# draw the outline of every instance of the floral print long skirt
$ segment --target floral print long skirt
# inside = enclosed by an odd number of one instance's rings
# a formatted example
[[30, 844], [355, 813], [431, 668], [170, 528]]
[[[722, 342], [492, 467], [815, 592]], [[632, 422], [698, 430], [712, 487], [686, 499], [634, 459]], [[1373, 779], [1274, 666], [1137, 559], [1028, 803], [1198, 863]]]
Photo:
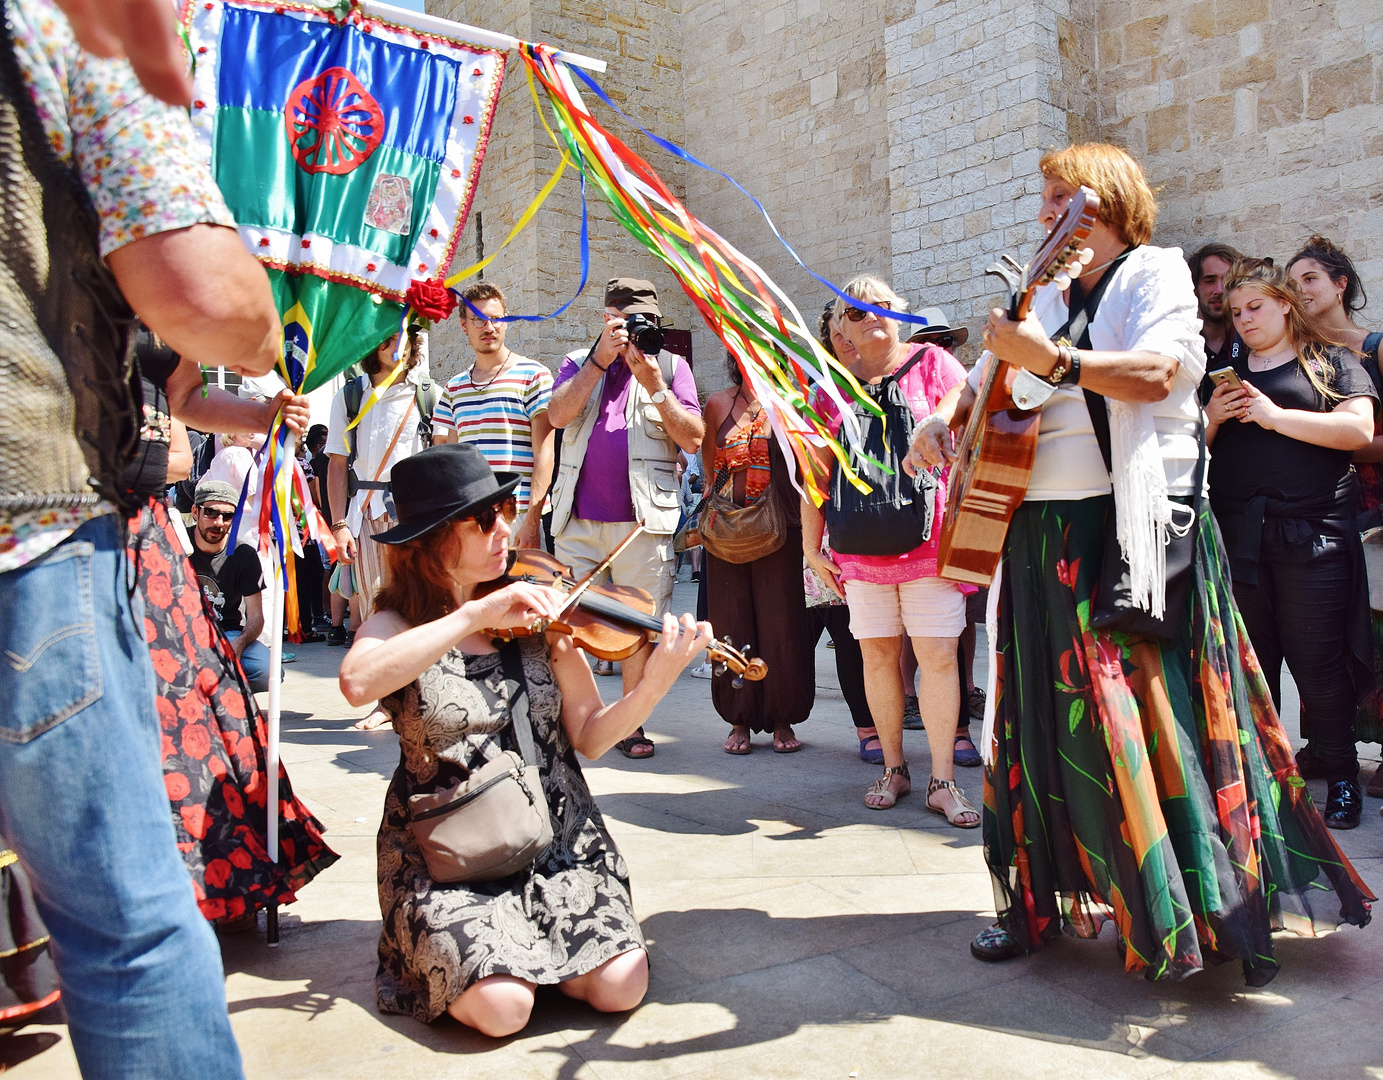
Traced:
[[1156, 979], [1184, 977], [1211, 962], [1238, 958], [1251, 985], [1262, 985], [1277, 972], [1270, 933], [1284, 928], [1309, 936], [1344, 923], [1366, 925], [1372, 895], [1337, 846], [1308, 795], [1232, 596], [1223, 544], [1207, 506], [1198, 529], [1197, 579], [1182, 632], [1174, 642], [1093, 630], [1089, 619], [1113, 497], [1106, 498], [1025, 503], [1012, 520], [1003, 557], [997, 632], [997, 689], [991, 764], [986, 768], [983, 819], [985, 848], [1002, 924], [1029, 950], [1062, 932], [1093, 938], [1112, 918], [1126, 969]]
[[322, 826], [296, 797], [282, 763], [279, 768], [279, 860], [269, 861], [266, 841], [267, 809], [266, 724], [234, 653], [208, 608], [162, 500], [152, 499], [130, 518], [130, 556], [144, 601], [144, 628], [158, 685], [164, 778], [180, 851], [191, 875], [200, 909], [208, 920], [234, 920], [270, 903], [291, 904], [297, 891], [339, 858], [322, 839]]

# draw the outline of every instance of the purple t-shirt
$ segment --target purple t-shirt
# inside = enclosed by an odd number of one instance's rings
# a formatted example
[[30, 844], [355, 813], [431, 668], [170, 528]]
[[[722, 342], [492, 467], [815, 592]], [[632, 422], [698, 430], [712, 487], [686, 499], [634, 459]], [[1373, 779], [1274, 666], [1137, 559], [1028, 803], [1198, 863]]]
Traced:
[[[626, 410], [632, 375], [623, 360], [617, 360], [606, 374], [596, 423], [592, 431], [574, 495], [573, 517], [600, 522], [627, 522], [635, 518], [629, 479], [628, 444]], [[701, 415], [694, 377], [684, 359], [675, 355], [671, 391], [682, 406], [694, 415]], [[554, 391], [575, 375], [582, 362], [569, 357], [563, 360], [554, 384]]]

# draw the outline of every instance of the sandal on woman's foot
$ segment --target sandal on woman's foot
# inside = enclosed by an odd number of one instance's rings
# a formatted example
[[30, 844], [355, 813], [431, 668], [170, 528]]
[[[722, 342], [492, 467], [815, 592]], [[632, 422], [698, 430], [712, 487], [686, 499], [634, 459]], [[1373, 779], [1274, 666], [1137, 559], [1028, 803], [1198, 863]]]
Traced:
[[862, 761], [869, 764], [883, 765], [884, 759], [881, 740], [877, 733], [866, 737], [859, 738], [859, 756]]
[[1015, 937], [999, 924], [980, 932], [971, 942], [970, 951], [975, 958], [987, 962], [1000, 962], [1023, 955], [1022, 947]]
[[[958, 828], [967, 829], [978, 827], [981, 823], [980, 815], [966, 798], [961, 788], [952, 781], [945, 781], [932, 777], [928, 785], [926, 805], [931, 812], [943, 815], [950, 824]], [[933, 794], [945, 791], [952, 797], [949, 809], [932, 803]]]
[[789, 726], [785, 733], [775, 730], [773, 734], [773, 752], [779, 754], [788, 754], [795, 753], [801, 750], [803, 744], [795, 737]]
[[617, 743], [617, 747], [626, 758], [637, 759], [651, 758], [655, 752], [655, 745], [645, 736], [642, 727], [631, 736]]
[[982, 759], [968, 733], [956, 734], [953, 753], [953, 764], [962, 767], [977, 767], [982, 765]]
[[898, 766], [885, 768], [883, 776], [873, 784], [866, 793], [864, 801], [868, 808], [878, 810], [891, 809], [899, 798], [911, 791], [910, 776], [906, 762]]
[[728, 754], [740, 756], [751, 754], [751, 735], [747, 728], [742, 729], [732, 726], [732, 731], [723, 746], [724, 751]]

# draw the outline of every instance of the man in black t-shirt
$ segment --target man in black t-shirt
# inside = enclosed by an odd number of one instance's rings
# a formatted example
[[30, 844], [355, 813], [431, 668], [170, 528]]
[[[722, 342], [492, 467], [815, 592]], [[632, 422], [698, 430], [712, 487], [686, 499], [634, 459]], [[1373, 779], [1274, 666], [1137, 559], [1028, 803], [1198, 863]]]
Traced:
[[197, 487], [194, 500], [194, 550], [189, 560], [198, 577], [199, 586], [216, 615], [218, 623], [237, 655], [253, 690], [262, 693], [268, 686], [269, 652], [257, 639], [265, 626], [261, 594], [265, 587], [258, 557], [252, 546], [241, 544], [228, 551], [229, 534], [238, 500], [237, 492], [230, 484], [220, 481], [204, 481]]
[[1234, 264], [1246, 256], [1228, 244], [1215, 242], [1204, 245], [1188, 259], [1200, 315], [1207, 359], [1207, 371], [1223, 368], [1230, 363], [1230, 349], [1236, 336], [1223, 304], [1223, 284]]

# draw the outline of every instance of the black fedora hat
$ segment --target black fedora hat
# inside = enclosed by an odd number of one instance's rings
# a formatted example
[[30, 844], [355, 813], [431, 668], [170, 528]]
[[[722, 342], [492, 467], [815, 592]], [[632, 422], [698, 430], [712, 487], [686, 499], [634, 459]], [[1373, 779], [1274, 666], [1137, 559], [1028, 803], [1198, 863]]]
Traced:
[[461, 443], [433, 447], [397, 463], [391, 471], [390, 487], [398, 519], [398, 526], [372, 537], [378, 543], [395, 544], [413, 540], [444, 521], [493, 505], [509, 497], [521, 481], [521, 477], [495, 473], [482, 454], [474, 445]]

